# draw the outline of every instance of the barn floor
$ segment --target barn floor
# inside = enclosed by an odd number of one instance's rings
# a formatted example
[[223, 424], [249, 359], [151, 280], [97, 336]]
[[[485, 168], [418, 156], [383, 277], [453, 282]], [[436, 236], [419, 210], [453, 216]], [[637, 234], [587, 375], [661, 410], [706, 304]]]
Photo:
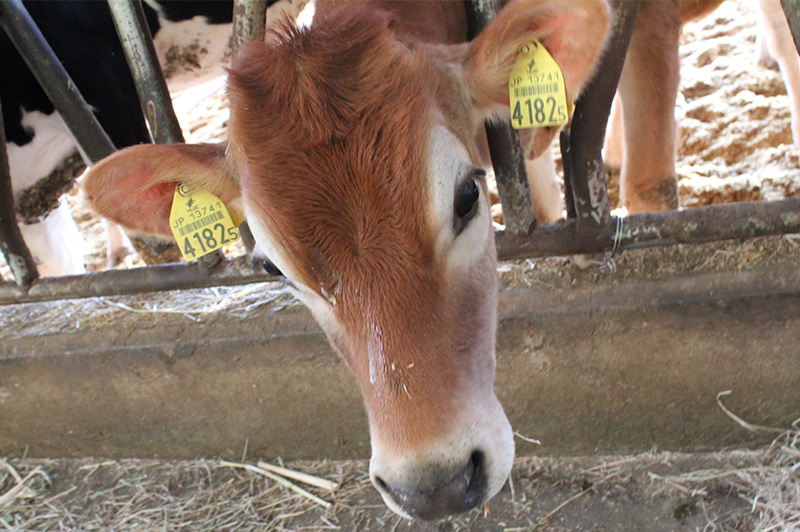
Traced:
[[[77, 530], [482, 530], [631, 531], [760, 530], [795, 531], [800, 525], [799, 433], [778, 437], [771, 430], [748, 430], [736, 418], [786, 431], [799, 412], [797, 334], [800, 329], [800, 244], [793, 235], [752, 240], [629, 252], [584, 271], [562, 258], [501, 264], [501, 320], [498, 350], [498, 392], [517, 431], [519, 456], [509, 486], [483, 511], [433, 524], [409, 523], [389, 514], [367, 479], [367, 461], [291, 461], [286, 466], [340, 483], [335, 493], [309, 489], [334, 505], [327, 510], [252, 471], [238, 469], [214, 459], [181, 460], [190, 456], [223, 457], [232, 462], [280, 461], [280, 457], [367, 457], [367, 433], [353, 380], [329, 350], [310, 317], [278, 286], [248, 287], [5, 307], [0, 332], [0, 416], [6, 428], [0, 442], [12, 458], [0, 462], [0, 526], [14, 531]], [[285, 331], [266, 340], [240, 336], [246, 329], [273, 323]], [[155, 456], [174, 458], [151, 459], [89, 458], [58, 459], [18, 457]], [[114, 340], [105, 349], [96, 348], [103, 334]], [[198, 344], [184, 353], [181, 336]], [[716, 394], [727, 389], [734, 391], [717, 403]], [[687, 455], [663, 449], [702, 450]], [[525, 436], [541, 439], [541, 445], [522, 440]]]
[[256, 473], [213, 461], [105, 460], [16, 460], [0, 465], [0, 494], [7, 492], [17, 483], [9, 473], [12, 467], [24, 478], [25, 489], [0, 505], [0, 527], [21, 532], [50, 530], [69, 531], [106, 530], [181, 531], [385, 530], [390, 531], [589, 531], [640, 532], [794, 530], [800, 525], [800, 509], [796, 500], [800, 482], [790, 471], [792, 453], [796, 461], [798, 446], [789, 446], [785, 435], [768, 449], [757, 451], [734, 451], [706, 454], [650, 453], [634, 456], [517, 459], [511, 480], [486, 508], [434, 523], [409, 522], [389, 513], [367, 479], [367, 462], [292, 462], [288, 467], [336, 482], [338, 486], [334, 492], [309, 487], [310, 491], [333, 506], [327, 508]]

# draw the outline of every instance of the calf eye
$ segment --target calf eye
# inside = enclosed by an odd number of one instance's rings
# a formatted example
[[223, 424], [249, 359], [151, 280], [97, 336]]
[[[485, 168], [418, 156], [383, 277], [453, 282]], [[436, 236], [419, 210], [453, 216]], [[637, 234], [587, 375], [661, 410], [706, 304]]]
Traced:
[[283, 277], [282, 273], [270, 260], [259, 257], [253, 257], [252, 262], [253, 266], [261, 266], [265, 272], [271, 275]]
[[478, 210], [480, 193], [477, 180], [485, 178], [485, 171], [475, 168], [458, 188], [456, 194], [454, 205], [455, 215], [454, 221], [456, 234], [459, 234], [476, 214]]

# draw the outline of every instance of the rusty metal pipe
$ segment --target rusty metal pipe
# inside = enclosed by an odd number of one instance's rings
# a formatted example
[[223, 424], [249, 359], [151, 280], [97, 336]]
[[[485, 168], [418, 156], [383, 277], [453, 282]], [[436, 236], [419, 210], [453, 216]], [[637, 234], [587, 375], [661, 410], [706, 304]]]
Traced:
[[[508, 124], [486, 124], [486, 132], [499, 195], [503, 210], [503, 214], [506, 230], [517, 234], [529, 234], [536, 226], [535, 214], [525, 164], [524, 152], [521, 145], [519, 133]], [[474, 37], [493, 20], [496, 13], [496, 6], [494, 0], [467, 0], [465, 4], [469, 26], [469, 37]]]
[[[725, 205], [715, 205], [685, 210], [631, 215], [619, 223], [614, 217], [595, 234], [578, 231], [576, 220], [561, 221], [538, 228], [534, 235], [522, 235], [504, 231], [496, 235], [498, 255], [503, 260], [609, 251], [756, 237], [800, 232], [800, 198], [776, 201], [748, 202]], [[129, 270], [115, 270], [76, 276], [40, 279], [29, 291], [9, 282], [0, 284], [0, 305], [26, 302], [115, 295], [222, 285], [238, 285], [275, 280], [273, 276], [253, 272], [247, 257], [236, 257], [213, 269], [201, 263], [159, 265]]]
[[517, 259], [558, 255], [568, 255], [694, 243], [794, 233], [800, 233], [800, 199], [792, 198], [778, 201], [745, 202], [725, 205], [714, 205], [678, 211], [646, 213], [631, 215], [621, 220], [613, 216], [595, 232], [582, 231], [575, 220], [564, 220], [538, 228], [529, 238], [505, 232], [497, 233], [496, 240], [499, 257], [503, 259]]
[[265, 37], [266, 18], [268, 3], [266, 0], [234, 0], [233, 17], [234, 30], [233, 31], [233, 41], [234, 55], [238, 55], [240, 48], [245, 44], [249, 42], [258, 40], [263, 41]]
[[565, 175], [569, 174], [572, 195], [578, 228], [583, 231], [593, 231], [607, 225], [610, 217], [607, 180], [601, 153], [611, 106], [622, 70], [641, 0], [615, 0], [613, 4], [614, 10], [614, 21], [611, 35], [599, 62], [596, 73], [583, 90], [577, 102], [569, 134], [568, 160], [564, 163]]
[[159, 144], [184, 142], [180, 125], [174, 111], [165, 79], [156, 55], [155, 49], [140, 0], [108, 0], [111, 15], [135, 83], [136, 89], [154, 142]]
[[22, 287], [29, 287], [39, 276], [38, 270], [29, 250], [23, 239], [19, 228], [14, 206], [14, 199], [7, 153], [2, 110], [0, 105], [0, 248], [17, 284]]
[[233, 286], [278, 280], [279, 278], [263, 273], [255, 272], [247, 256], [223, 261], [218, 267], [212, 267], [201, 261], [156, 265], [126, 270], [112, 270], [88, 273], [81, 275], [43, 278], [28, 289], [7, 282], [0, 284], [0, 305], [66, 299], [121, 295], [181, 289], [203, 288], [214, 286]]

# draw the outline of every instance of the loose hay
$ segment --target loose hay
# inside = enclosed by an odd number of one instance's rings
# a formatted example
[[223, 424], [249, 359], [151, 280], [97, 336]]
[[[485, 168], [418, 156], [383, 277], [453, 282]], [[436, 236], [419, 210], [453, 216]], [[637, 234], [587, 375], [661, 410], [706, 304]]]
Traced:
[[693, 530], [755, 532], [796, 531], [800, 525], [800, 431], [796, 425], [763, 450], [707, 454], [651, 453], [628, 457], [518, 458], [512, 473], [513, 491], [507, 488], [485, 508], [432, 524], [405, 521], [388, 511], [369, 482], [367, 461], [333, 462], [294, 462], [284, 467], [337, 484], [334, 492], [309, 486], [312, 496], [331, 502], [326, 507], [279, 484], [248, 463], [232, 464], [209, 460], [160, 461], [156, 460], [36, 460], [14, 459], [0, 463], [0, 529], [18, 532], [53, 530], [68, 532], [103, 530], [185, 531], [386, 530], [433, 531], [565, 531], [614, 530], [618, 532]]
[[[17, 496], [0, 505], [0, 529], [19, 531], [57, 530], [66, 532], [100, 530], [216, 531], [220, 530], [253, 531], [280, 531], [317, 506], [306, 498], [288, 491], [280, 485], [259, 475], [230, 468], [226, 464], [205, 460], [181, 461], [169, 463], [151, 460], [94, 461], [90, 460], [58, 460], [23, 461], [14, 464], [22, 471], [30, 470], [25, 479], [40, 473], [33, 481], [26, 481], [27, 498], [23, 501]], [[9, 473], [10, 466], [0, 476], [0, 486], [4, 491], [9, 484], [19, 484], [18, 476]], [[316, 520], [318, 524], [304, 528], [308, 530], [326, 530], [338, 527], [327, 523], [325, 515], [320, 513]], [[346, 467], [327, 471], [334, 475], [343, 475]], [[43, 474], [44, 469], [51, 473], [50, 479]]]
[[150, 313], [181, 314], [194, 321], [200, 321], [197, 315], [223, 313], [242, 318], [254, 315], [257, 310], [267, 305], [274, 311], [279, 311], [287, 305], [298, 304], [287, 288], [283, 283], [271, 282], [232, 287], [223, 286], [191, 291], [179, 292], [180, 296], [160, 301], [146, 300], [139, 302], [126, 303], [113, 298], [95, 298], [96, 301], [134, 313]]

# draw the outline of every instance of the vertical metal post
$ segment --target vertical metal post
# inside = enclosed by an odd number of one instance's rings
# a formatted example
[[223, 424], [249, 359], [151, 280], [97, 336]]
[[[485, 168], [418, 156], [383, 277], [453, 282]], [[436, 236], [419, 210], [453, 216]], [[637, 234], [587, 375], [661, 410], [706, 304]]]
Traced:
[[800, 0], [781, 0], [781, 4], [791, 31], [795, 45], [800, 53]]
[[506, 231], [518, 234], [528, 234], [536, 228], [535, 211], [532, 200], [525, 163], [525, 155], [521, 144], [519, 132], [507, 124], [486, 124], [486, 132], [500, 200], [503, 208], [503, 217]]
[[234, 50], [234, 55], [238, 55], [240, 47], [249, 42], [258, 40], [263, 41], [265, 37], [266, 17], [268, 4], [266, 0], [234, 0], [233, 16], [234, 30], [233, 46]]
[[574, 196], [572, 188], [572, 176], [570, 142], [570, 129], [564, 129], [560, 132], [559, 141], [560, 149], [562, 157], [562, 162], [564, 186], [564, 192], [566, 212], [568, 220], [577, 218]]
[[1, 0], [0, 5], [0, 26], [6, 33], [67, 125], [85, 159], [93, 163], [111, 154], [114, 150], [113, 144], [101, 127], [96, 118], [37, 27], [20, 0]]
[[[238, 55], [243, 45], [252, 41], [265, 40], [266, 18], [268, 4], [267, 0], [234, 0], [234, 10], [233, 14], [234, 28], [233, 44], [234, 50], [234, 56]], [[248, 253], [252, 253], [255, 246], [255, 240], [247, 222], [245, 220], [238, 228], [242, 241]]]
[[564, 167], [569, 175], [579, 231], [596, 231], [605, 226], [610, 217], [610, 207], [608, 198], [607, 181], [601, 153], [610, 110], [622, 70], [641, 0], [613, 0], [614, 18], [611, 37], [601, 57], [595, 75], [586, 86], [577, 102], [569, 135], [569, 147]]
[[137, 92], [154, 141], [159, 144], [184, 142], [180, 125], [174, 111], [166, 82], [159, 64], [140, 0], [109, 0], [108, 2], [114, 23], [136, 86]]
[[0, 108], [0, 248], [17, 284], [23, 287], [29, 287], [39, 276], [36, 265], [23, 239], [17, 223], [14, 206], [14, 197], [9, 168], [1, 105]]
[[[502, 208], [506, 231], [519, 234], [528, 234], [536, 227], [536, 221], [525, 164], [524, 152], [521, 146], [519, 133], [507, 124], [493, 124], [485, 126]], [[470, 39], [475, 36], [494, 19], [496, 8], [494, 0], [467, 0], [465, 4], [469, 26]]]

